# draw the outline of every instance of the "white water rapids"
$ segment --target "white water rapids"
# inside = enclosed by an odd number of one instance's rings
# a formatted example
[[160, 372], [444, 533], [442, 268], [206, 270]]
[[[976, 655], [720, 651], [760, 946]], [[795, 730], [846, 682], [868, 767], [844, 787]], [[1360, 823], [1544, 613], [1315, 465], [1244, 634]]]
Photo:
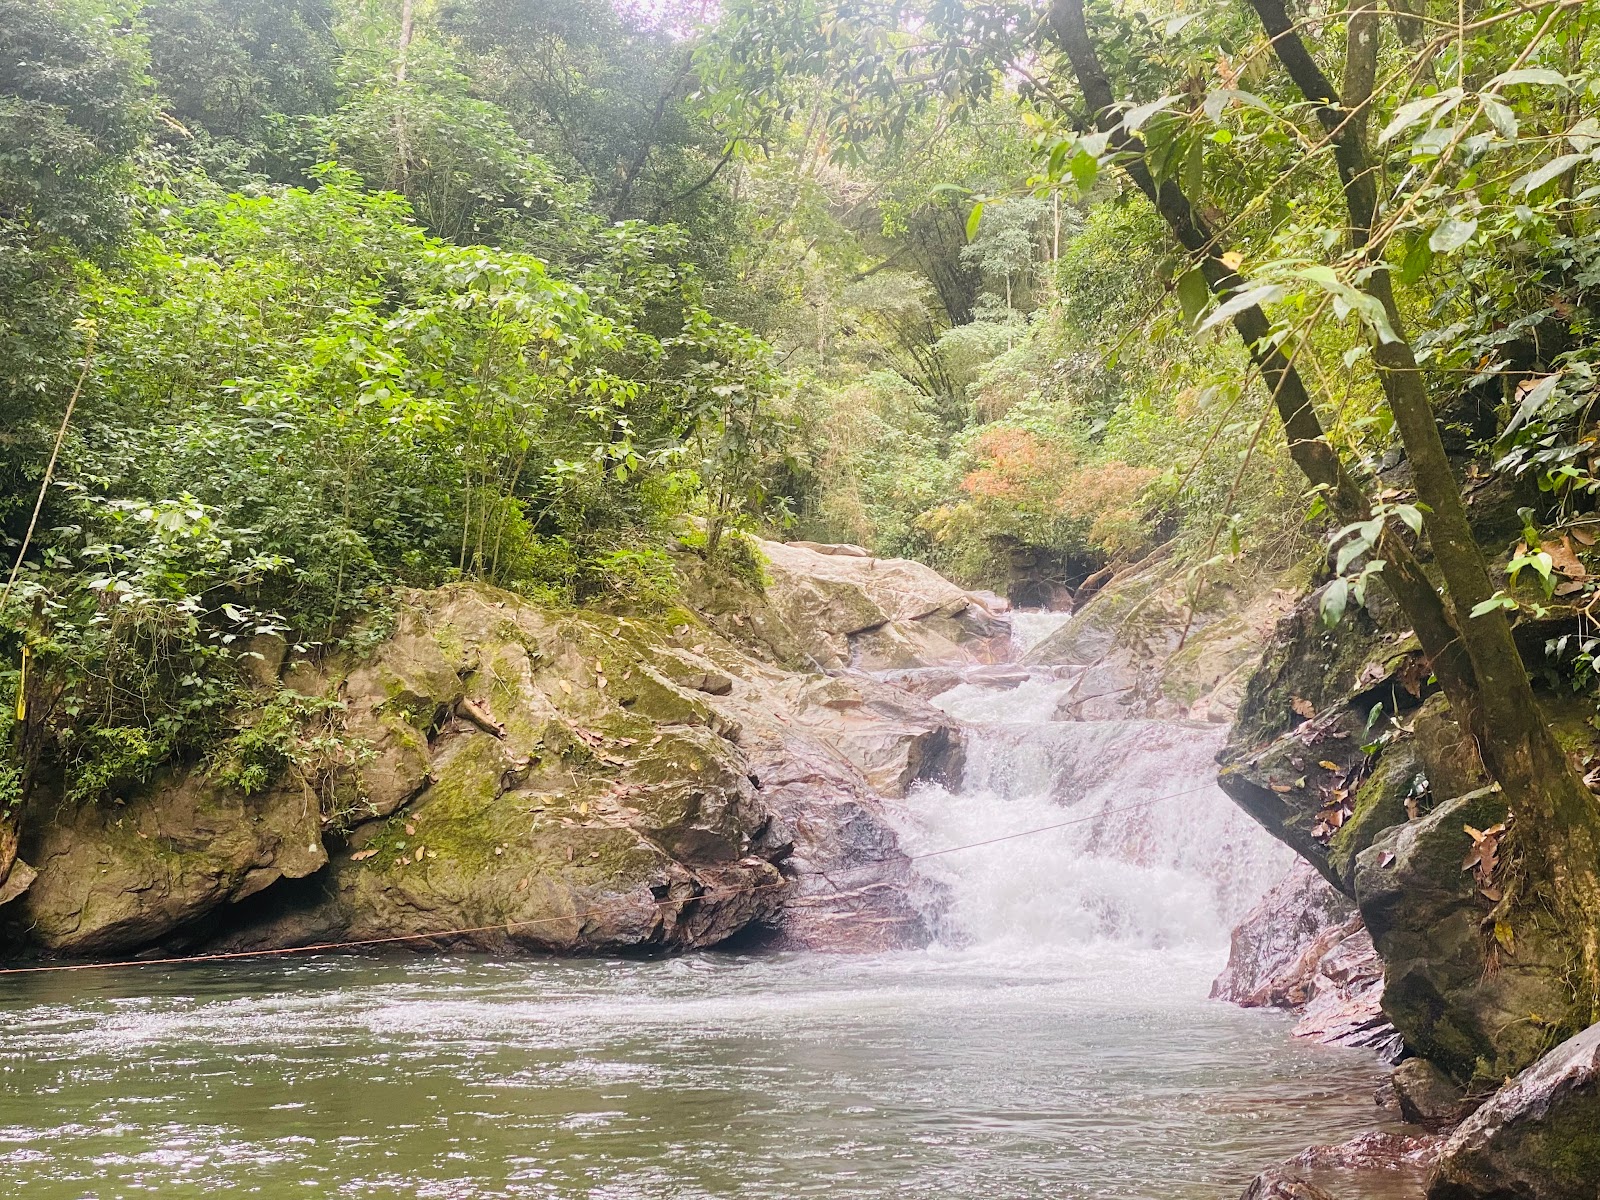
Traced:
[[950, 908], [940, 916], [941, 941], [956, 945], [1042, 952], [1110, 941], [1133, 953], [1146, 948], [1215, 945], [1292, 862], [1292, 853], [1268, 836], [1215, 787], [1215, 756], [1224, 732], [1219, 726], [1136, 720], [1056, 721], [1051, 718], [1071, 683], [1040, 676], [1007, 691], [962, 684], [934, 702], [970, 727], [964, 778], [956, 792], [935, 785], [918, 788], [902, 809], [903, 840], [913, 855], [1069, 822], [1078, 824], [922, 860], [921, 870], [948, 889]]
[[[920, 787], [897, 811], [907, 849], [919, 854], [1085, 817], [1095, 821], [919, 860], [939, 936], [932, 948], [873, 956], [727, 953], [645, 962], [330, 957], [0, 978], [0, 1194], [34, 1200], [121, 1196], [581, 1200], [1232, 1200], [1257, 1168], [1313, 1142], [1341, 1139], [1377, 1123], [1370, 1096], [1380, 1068], [1366, 1053], [1291, 1042], [1286, 1018], [1207, 1001], [1206, 985], [1225, 960], [1228, 923], [1281, 871], [1286, 858], [1210, 785], [1219, 729], [1135, 721], [1074, 723], [1051, 720], [1063, 683], [1042, 677], [1007, 691], [960, 686], [938, 702], [971, 726], [966, 781], [956, 790]], [[1348, 1200], [1388, 1197], [1368, 1183], [1339, 1193]]]

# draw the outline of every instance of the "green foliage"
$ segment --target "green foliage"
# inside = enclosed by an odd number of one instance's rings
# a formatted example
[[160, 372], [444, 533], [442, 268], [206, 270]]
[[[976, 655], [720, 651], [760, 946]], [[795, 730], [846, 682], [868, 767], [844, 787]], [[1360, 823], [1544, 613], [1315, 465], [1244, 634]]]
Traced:
[[[690, 513], [708, 519], [710, 557], [744, 570], [744, 540], [721, 532], [757, 519], [776, 502], [767, 480], [785, 470], [787, 430], [772, 404], [780, 383], [765, 343], [708, 311], [685, 231], [596, 212], [590, 180], [564, 180], [517, 129], [510, 111], [477, 93], [429, 9], [404, 48], [385, 7], [274, 0], [245, 6], [162, 0], [118, 43], [92, 8], [15, 6], [1, 14], [0, 100], [27, 121], [6, 126], [24, 152], [0, 157], [0, 269], [34, 282], [0, 301], [0, 352], [10, 392], [36, 420], [6, 445], [12, 521], [30, 511], [52, 425], [37, 396], [58, 407], [78, 366], [85, 377], [42, 520], [0, 618], [0, 680], [27, 701], [4, 763], [7, 798], [46, 784], [76, 802], [123, 795], [171, 764], [207, 759], [217, 779], [251, 793], [292, 768], [338, 809], [333, 779], [360, 751], [338, 739], [337, 706], [284, 693], [263, 699], [247, 682], [256, 639], [283, 638], [302, 655], [370, 644], [394, 586], [475, 577], [560, 602], [666, 606], [677, 594], [666, 546]], [[151, 105], [164, 108], [159, 146], [145, 138]]]
[[334, 794], [341, 776], [373, 755], [371, 748], [341, 733], [336, 719], [345, 706], [336, 700], [307, 696], [289, 689], [280, 689], [234, 714], [239, 730], [209, 753], [208, 774], [215, 782], [253, 796], [277, 782], [286, 770], [293, 770], [299, 783], [327, 802]]

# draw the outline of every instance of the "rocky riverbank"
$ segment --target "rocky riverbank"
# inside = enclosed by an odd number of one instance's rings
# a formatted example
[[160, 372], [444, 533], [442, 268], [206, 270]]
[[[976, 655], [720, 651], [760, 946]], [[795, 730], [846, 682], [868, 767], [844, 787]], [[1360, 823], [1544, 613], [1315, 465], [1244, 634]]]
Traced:
[[[1600, 1195], [1600, 1091], [1595, 1080], [1593, 1028], [1565, 1041], [1559, 1016], [1572, 1008], [1570, 971], [1576, 936], [1530, 919], [1513, 924], [1495, 916], [1505, 880], [1495, 869], [1508, 817], [1505, 803], [1430, 677], [1415, 639], [1377, 588], [1366, 603], [1332, 631], [1321, 623], [1314, 591], [1281, 620], [1247, 687], [1221, 760], [1223, 790], [1306, 863], [1298, 884], [1236, 944], [1236, 963], [1221, 983], [1229, 998], [1297, 1001], [1307, 995], [1306, 1018], [1315, 1021], [1322, 979], [1359, 979], [1389, 1026], [1384, 1047], [1405, 1058], [1395, 1073], [1396, 1103], [1406, 1119], [1442, 1137], [1420, 1154], [1433, 1164], [1425, 1190], [1430, 1200], [1593, 1200]], [[1553, 685], [1538, 693], [1545, 717], [1575, 762], [1587, 771], [1598, 753], [1591, 707]], [[1291, 1164], [1259, 1181], [1259, 1196], [1325, 1196]], [[1556, 621], [1521, 631], [1529, 661], [1538, 661], [1544, 639], [1561, 633]], [[1258, 961], [1287, 968], [1264, 987], [1250, 968]]]
[[759, 935], [786, 946], [865, 948], [915, 943], [927, 935], [906, 895], [907, 863], [880, 808], [917, 780], [958, 774], [962, 747], [956, 725], [914, 693], [861, 674], [825, 675], [818, 667], [922, 667], [987, 661], [1006, 642], [1006, 623], [980, 601], [919, 564], [763, 542], [764, 586], [709, 572], [687, 551], [681, 558], [685, 605], [649, 616], [546, 609], [512, 594], [467, 584], [401, 596], [393, 628], [365, 658], [296, 656], [267, 643], [253, 669], [264, 707], [297, 696], [337, 702], [336, 718], [317, 735], [342, 747], [341, 764], [321, 771], [289, 761], [270, 784], [249, 792], [220, 781], [212, 763], [196, 763], [110, 805], [65, 806], [58, 796], [34, 800], [0, 909], [8, 955], [99, 958], [395, 939], [420, 947], [607, 953], [710, 946], [738, 935]]

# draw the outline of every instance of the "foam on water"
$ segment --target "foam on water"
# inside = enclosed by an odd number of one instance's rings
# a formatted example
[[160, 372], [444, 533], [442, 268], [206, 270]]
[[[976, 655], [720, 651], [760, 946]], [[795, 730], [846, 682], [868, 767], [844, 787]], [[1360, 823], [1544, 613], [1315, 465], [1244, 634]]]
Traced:
[[1048, 953], [1111, 941], [1127, 949], [1222, 945], [1232, 925], [1288, 867], [1293, 856], [1239, 811], [1215, 786], [1215, 760], [1224, 731], [1216, 726], [1145, 720], [1055, 721], [1052, 716], [1072, 681], [1038, 677], [1008, 691], [962, 684], [934, 702], [968, 725], [966, 769], [958, 789], [927, 784], [915, 790], [897, 812], [903, 842], [912, 855], [1043, 829], [1024, 836], [918, 860], [919, 869], [930, 882], [940, 940], [945, 946], [1017, 953]]
[[1042, 610], [1015, 610], [1010, 613], [1012, 642], [1018, 658], [1067, 623], [1071, 617], [1071, 612]]

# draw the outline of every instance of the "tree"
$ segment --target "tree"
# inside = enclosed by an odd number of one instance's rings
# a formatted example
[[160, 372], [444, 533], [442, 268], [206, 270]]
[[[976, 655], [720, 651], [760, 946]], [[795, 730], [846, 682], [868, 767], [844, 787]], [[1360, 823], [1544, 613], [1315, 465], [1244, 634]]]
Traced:
[[[782, 11], [753, 2], [734, 6], [719, 52], [722, 77], [747, 83], [746, 118], [757, 128], [793, 104], [793, 79], [839, 77], [829, 118], [843, 146], [895, 135], [913, 115], [937, 107], [958, 114], [1014, 78], [1056, 131], [1040, 139], [1048, 160], [1038, 180], [1052, 187], [1068, 176], [1086, 187], [1109, 165], [1120, 169], [1157, 209], [1190, 263], [1174, 289], [1202, 330], [1229, 321], [1243, 338], [1276, 410], [1292, 457], [1324, 505], [1342, 518], [1339, 576], [1329, 588], [1330, 616], [1379, 573], [1413, 624], [1430, 664], [1511, 805], [1529, 891], [1503, 900], [1502, 912], [1536, 921], [1534, 894], [1544, 896], [1581, 951], [1583, 987], [1570, 1018], [1586, 1024], [1600, 1015], [1600, 819], [1592, 797], [1541, 720], [1505, 611], [1516, 604], [1491, 582], [1432, 410], [1427, 364], [1409, 338], [1388, 255], [1400, 248], [1427, 269], [1414, 229], [1435, 254], [1460, 248], [1476, 232], [1480, 208], [1514, 209], [1504, 184], [1516, 173], [1479, 177], [1472, 162], [1496, 151], [1528, 173], [1511, 186], [1527, 197], [1582, 166], [1596, 143], [1574, 105], [1545, 107], [1541, 117], [1564, 131], [1573, 153], [1552, 156], [1546, 141], [1517, 137], [1517, 117], [1501, 96], [1508, 86], [1541, 83], [1567, 89], [1579, 74], [1525, 66], [1557, 28], [1577, 20], [1568, 5], [1485, 10], [1465, 24], [1420, 44], [1406, 16], [1400, 67], [1376, 83], [1381, 33], [1373, 6], [1360, 2], [1343, 13], [1344, 43], [1323, 52], [1345, 62], [1344, 94], [1335, 89], [1278, 0], [1250, 0], [1249, 16], [1266, 36], [1265, 46], [1231, 5], [1174, 15], [1164, 28], [1142, 13], [1085, 7], [1082, 0], [1053, 0], [1043, 9], [1006, 1], [923, 5], [908, 19], [904, 6], [862, 0]], [[1410, 504], [1378, 490], [1365, 464], [1328, 436], [1302, 369], [1309, 335], [1327, 315], [1358, 322], [1344, 362], [1372, 364], [1417, 492]], [[1375, 110], [1393, 114], [1379, 142], [1421, 125], [1410, 147], [1413, 169], [1380, 204], [1381, 163], [1369, 156], [1368, 125]], [[1456, 86], [1408, 100], [1404, 89], [1443, 53], [1455, 59]], [[1250, 281], [1231, 237], [1246, 239], [1263, 265]], [[1283, 64], [1287, 86], [1255, 67], [1265, 50]], [[1489, 79], [1475, 94], [1466, 91], [1469, 52]], [[1330, 199], [1345, 211], [1332, 229], [1315, 217]], [[1583, 61], [1577, 34], [1567, 40], [1568, 65]], [[1227, 214], [1214, 201], [1238, 195], [1243, 211]], [[1430, 555], [1444, 586], [1436, 587], [1418, 554]], [[1285, 192], [1314, 215], [1292, 219]], [[1065, 56], [1065, 82], [1048, 68]]]

